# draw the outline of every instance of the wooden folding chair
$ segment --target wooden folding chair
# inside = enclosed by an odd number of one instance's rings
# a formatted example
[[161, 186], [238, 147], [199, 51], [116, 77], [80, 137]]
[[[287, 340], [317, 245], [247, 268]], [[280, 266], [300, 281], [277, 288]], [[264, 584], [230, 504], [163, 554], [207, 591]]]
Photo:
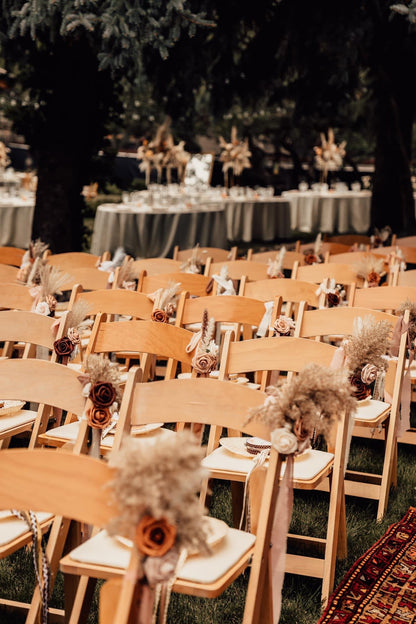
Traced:
[[[174, 592], [209, 598], [218, 596], [245, 570], [251, 560], [251, 569], [246, 598], [243, 624], [271, 624], [271, 607], [269, 571], [268, 566], [270, 535], [278, 486], [281, 463], [276, 451], [272, 449], [267, 470], [260, 470], [253, 475], [252, 518], [252, 534], [235, 529], [228, 529], [226, 540], [217, 545], [210, 557], [193, 556], [179, 572], [173, 587]], [[124, 422], [124, 433], [132, 426], [149, 424], [162, 417], [166, 422], [195, 423], [210, 426], [224, 426], [229, 429], [269, 439], [270, 435], [265, 426], [259, 422], [245, 423], [248, 408], [259, 406], [265, 398], [263, 393], [226, 382], [209, 379], [171, 380], [149, 384], [135, 383], [136, 371], [131, 371], [123, 400], [124, 411], [120, 411], [120, 422]], [[89, 578], [92, 584], [96, 578], [110, 579], [125, 578], [126, 567], [120, 567], [120, 545], [114, 538], [108, 551], [95, 548], [102, 538], [99, 534], [62, 559], [61, 568], [65, 574], [73, 574]], [[76, 598], [70, 624], [77, 622], [82, 607]]]
[[[314, 577], [322, 579], [322, 601], [326, 602], [333, 588], [336, 556], [342, 558], [346, 556], [346, 529], [344, 483], [345, 456], [347, 440], [347, 419], [340, 415], [341, 419], [337, 425], [327, 452], [311, 450], [294, 465], [294, 487], [304, 490], [318, 490], [321, 484], [328, 481], [329, 495], [329, 505], [326, 538], [315, 538], [310, 536], [288, 535], [293, 543], [300, 543], [304, 549], [306, 544], [313, 545], [323, 552], [323, 558], [304, 554], [287, 554], [286, 565], [286, 572]], [[313, 362], [330, 367], [336, 348], [330, 345], [300, 338], [284, 337], [232, 342], [230, 334], [227, 334], [224, 346], [224, 352], [220, 368], [220, 379], [226, 379], [233, 375], [256, 371], [285, 371], [296, 374], [307, 364]], [[211, 431], [207, 456], [203, 463], [210, 471], [213, 478], [244, 482], [250, 465], [250, 460], [244, 468], [240, 460], [232, 461], [227, 455], [227, 450], [222, 446], [218, 446], [221, 429]], [[203, 501], [207, 490], [203, 490], [201, 495]]]
[[[386, 513], [391, 488], [397, 486], [397, 429], [400, 416], [400, 401], [406, 355], [406, 335], [402, 335], [398, 358], [389, 362], [389, 368], [386, 378], [386, 388], [392, 398], [392, 404], [373, 399], [364, 405], [359, 405], [354, 416], [354, 427], [352, 435], [359, 437], [372, 437], [376, 431], [383, 429], [384, 443], [382, 469], [380, 473], [346, 470], [345, 494], [371, 499], [377, 501], [377, 520], [380, 521]], [[330, 336], [344, 337], [353, 334], [355, 320], [370, 315], [378, 322], [383, 321], [390, 323], [392, 335], [397, 319], [394, 315], [375, 310], [353, 307], [339, 307], [308, 311], [301, 304], [294, 334], [299, 337], [320, 339]], [[407, 323], [409, 314], [407, 311], [406, 315]]]
[[[247, 253], [247, 260], [263, 263], [267, 264], [269, 260], [274, 260], [279, 254], [279, 250], [271, 250], [263, 252], [259, 252], [255, 253], [252, 249], [249, 249]], [[285, 252], [282, 262], [282, 269], [291, 271], [295, 262], [299, 262], [300, 266], [304, 264], [304, 254], [299, 252], [290, 250]]]
[[56, 254], [52, 254], [48, 249], [44, 256], [50, 265], [55, 266], [65, 272], [70, 273], [74, 270], [85, 268], [96, 268], [101, 261], [109, 259], [110, 253], [106, 252], [101, 256], [94, 255], [89, 253], [81, 252], [71, 252]]
[[[13, 416], [4, 417], [0, 420], [10, 420], [14, 434], [32, 430], [29, 449], [38, 446], [40, 435], [46, 430], [53, 407], [74, 414], [80, 419], [84, 411], [86, 399], [81, 395], [81, 386], [78, 379], [78, 373], [65, 366], [48, 361], [29, 359], [9, 359], [0, 361], [0, 396], [6, 400], [32, 401], [40, 404], [38, 412], [21, 410]], [[49, 514], [40, 515], [42, 531], [47, 530], [53, 522], [48, 542], [47, 551], [51, 567], [50, 585], [52, 590], [59, 561], [69, 527], [69, 521], [60, 518], [55, 519]], [[3, 541], [0, 552], [4, 557], [30, 542], [31, 536], [24, 523], [16, 520], [17, 525], [13, 527], [13, 539]], [[36, 588], [31, 604], [16, 603], [8, 600], [0, 602], [10, 607], [20, 608], [28, 612], [26, 624], [37, 624], [40, 604], [40, 592]], [[56, 460], [49, 457], [48, 473], [56, 474]], [[0, 450], [0, 459], [9, 451]], [[48, 511], [48, 507], [40, 506], [39, 511]], [[40, 476], [45, 481], [48, 475], [44, 472]], [[29, 453], [27, 449], [23, 449], [23, 453]], [[26, 489], [22, 485], [21, 492]], [[13, 471], [15, 466], [9, 466]]]
[[33, 299], [27, 287], [19, 284], [8, 283], [6, 284], [2, 284], [0, 291], [0, 309], [14, 309], [31, 311], [33, 304]]
[[211, 281], [210, 277], [198, 274], [192, 274], [177, 272], [160, 274], [152, 276], [148, 276], [144, 270], [140, 275], [137, 290], [142, 293], [149, 294], [154, 292], [160, 288], [166, 288], [172, 284], [180, 283], [180, 291], [187, 291], [193, 296], [200, 296], [211, 295], [215, 289], [210, 289]]
[[15, 282], [17, 278], [18, 270], [16, 267], [6, 264], [0, 264], [0, 283], [11, 283]]
[[207, 275], [211, 276], [220, 274], [221, 268], [227, 267], [228, 279], [239, 280], [245, 275], [247, 280], [253, 281], [266, 279], [268, 277], [267, 272], [267, 265], [262, 262], [256, 262], [248, 260], [233, 260], [235, 261], [219, 262], [213, 262], [210, 266]]
[[416, 289], [416, 269], [401, 271], [399, 267], [395, 266], [390, 273], [390, 286], [401, 286], [412, 287]]
[[144, 258], [135, 260], [132, 264], [132, 269], [138, 277], [143, 270], [149, 276], [162, 274], [179, 272], [182, 263], [175, 259], [154, 257], [156, 258]]
[[[52, 326], [56, 319], [31, 312], [15, 310], [4, 310], [0, 312], [0, 342], [4, 343], [1, 355], [3, 357], [12, 357], [15, 343], [22, 343], [22, 357], [36, 357], [36, 347], [39, 346], [53, 352], [53, 344], [57, 336], [53, 333]], [[65, 325], [65, 318], [61, 323]], [[62, 330], [62, 326], [59, 334], [59, 338]]]
[[69, 276], [67, 283], [65, 283], [61, 289], [64, 292], [70, 291], [76, 284], [81, 284], [84, 290], [92, 290], [105, 289], [107, 286], [109, 274], [108, 272], [99, 270], [98, 268], [84, 267], [79, 268], [72, 268], [64, 272], [67, 272]]
[[[203, 265], [205, 265], [209, 257], [212, 262], [225, 262], [235, 260], [237, 259], [238, 247], [233, 245], [230, 250], [214, 247], [202, 247], [198, 246], [197, 251], [197, 255]], [[177, 244], [173, 251], [173, 259], [182, 263], [192, 257], [195, 252], [195, 248], [181, 249]]]
[[4, 246], [0, 248], [0, 263], [9, 265], [17, 267], [21, 267], [22, 260], [26, 250], [19, 248]]
[[306, 301], [309, 306], [316, 308], [323, 304], [323, 295], [318, 295], [316, 284], [299, 280], [283, 278], [275, 279], [260, 280], [256, 282], [247, 282], [243, 279], [240, 285], [240, 290], [239, 294], [260, 300], [264, 302], [273, 300], [278, 296], [282, 298], [283, 308], [287, 316], [296, 316], [298, 304], [302, 301]]
[[356, 307], [368, 308], [374, 310], [380, 310], [391, 313], [396, 311], [406, 300], [416, 302], [416, 287], [406, 286], [385, 286], [376, 288], [356, 289], [352, 297], [349, 301], [349, 305]]

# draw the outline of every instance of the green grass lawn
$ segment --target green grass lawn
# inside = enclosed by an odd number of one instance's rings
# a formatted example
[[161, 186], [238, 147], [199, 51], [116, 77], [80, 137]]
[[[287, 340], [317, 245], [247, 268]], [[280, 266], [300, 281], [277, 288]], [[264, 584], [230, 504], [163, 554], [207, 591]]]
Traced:
[[[415, 505], [416, 481], [415, 461], [416, 447], [400, 445], [398, 463], [398, 488], [391, 493], [387, 514], [381, 523], [376, 523], [376, 502], [347, 497], [348, 559], [337, 564], [336, 586], [356, 559], [383, 535], [389, 525], [401, 519], [409, 507]], [[219, 598], [212, 600], [176, 595], [172, 595], [168, 621], [173, 624], [240, 624], [243, 615], [245, 590], [248, 576], [248, 571]], [[286, 575], [284, 586], [281, 624], [313, 624], [319, 619], [321, 582], [310, 578]], [[30, 597], [34, 581], [31, 553], [27, 551], [18, 553], [0, 562], [0, 595], [25, 601]], [[327, 495], [319, 492], [313, 493], [296, 491], [291, 530], [307, 530], [310, 535], [322, 535], [324, 518], [327, 507]], [[377, 451], [382, 443], [377, 441], [359, 442], [354, 441], [350, 456], [350, 465], [365, 469], [370, 465], [376, 466], [380, 456]], [[214, 485], [211, 513], [231, 523], [229, 483], [217, 481]], [[20, 624], [25, 619], [17, 613], [4, 612], [0, 609], [0, 624]], [[51, 603], [54, 607], [63, 605], [63, 585], [61, 576], [57, 583]], [[89, 624], [98, 623], [96, 600], [90, 615]]]

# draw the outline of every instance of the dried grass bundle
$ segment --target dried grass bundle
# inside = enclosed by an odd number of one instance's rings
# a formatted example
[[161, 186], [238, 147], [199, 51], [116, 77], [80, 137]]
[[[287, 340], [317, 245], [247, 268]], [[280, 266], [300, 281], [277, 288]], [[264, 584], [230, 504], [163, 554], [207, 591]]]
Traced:
[[118, 534], [134, 540], [137, 524], [146, 514], [156, 519], [163, 518], [176, 527], [177, 533], [176, 542], [179, 547], [208, 551], [203, 528], [203, 515], [197, 495], [202, 480], [208, 476], [207, 471], [200, 465], [204, 452], [191, 432], [185, 431], [168, 437], [155, 445], [145, 445], [133, 438], [125, 438], [121, 451], [110, 458], [110, 464], [118, 469], [117, 475], [111, 485], [112, 493], [119, 505], [121, 512], [108, 526], [109, 533], [113, 535]]
[[121, 382], [120, 375], [118, 368], [107, 359], [105, 359], [98, 355], [92, 354], [87, 359], [85, 369], [85, 375], [87, 375], [92, 386], [99, 382], [107, 382], [112, 384], [116, 391], [116, 402], [120, 404], [122, 396], [122, 391], [120, 386]]
[[389, 350], [392, 333], [392, 327], [388, 321], [377, 321], [372, 315], [368, 315], [363, 318], [359, 317], [354, 324], [354, 332], [344, 343], [345, 354], [349, 370], [353, 373], [362, 370], [368, 363], [374, 366], [379, 370], [386, 370], [388, 367], [388, 363], [385, 357]]
[[41, 298], [45, 298], [51, 295], [62, 294], [61, 288], [70, 281], [71, 277], [56, 267], [47, 264], [39, 267], [39, 277], [41, 290], [40, 291]]
[[67, 315], [67, 326], [78, 329], [85, 319], [89, 316], [91, 308], [90, 304], [86, 301], [80, 299], [75, 302], [72, 308]]
[[271, 431], [288, 427], [293, 430], [295, 423], [301, 423], [300, 429], [305, 433], [297, 439], [301, 441], [311, 437], [314, 430], [318, 434], [323, 434], [327, 439], [334, 423], [344, 411], [348, 414], [355, 410], [356, 401], [352, 394], [352, 389], [345, 372], [341, 369], [330, 369], [317, 364], [311, 363], [289, 382], [279, 387], [270, 387], [266, 390], [269, 395], [261, 407], [251, 411], [249, 420], [254, 418], [259, 419], [269, 426]]
[[384, 266], [385, 264], [384, 258], [380, 258], [370, 253], [363, 258], [357, 265], [357, 276], [367, 280], [369, 276], [373, 273], [382, 276], [385, 272]]
[[125, 282], [131, 282], [137, 279], [139, 275], [137, 269], [135, 268], [134, 261], [131, 257], [129, 260], [121, 265], [119, 269], [118, 278], [118, 288]]
[[412, 344], [416, 337], [416, 304], [409, 299], [407, 299], [396, 311], [396, 315], [403, 316], [406, 310], [409, 310], [409, 326], [408, 330], [409, 338]]

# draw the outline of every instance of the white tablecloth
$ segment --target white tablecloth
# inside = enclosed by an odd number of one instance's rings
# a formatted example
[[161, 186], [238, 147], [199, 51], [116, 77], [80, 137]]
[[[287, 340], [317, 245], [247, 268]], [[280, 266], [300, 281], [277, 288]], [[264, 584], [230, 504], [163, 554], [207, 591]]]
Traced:
[[291, 229], [303, 232], [334, 232], [345, 233], [349, 232], [366, 233], [370, 226], [371, 193], [367, 191], [353, 192], [354, 191], [340, 192], [332, 191], [324, 192], [304, 191], [287, 191], [281, 194], [286, 200], [290, 201], [291, 213]]
[[25, 199], [14, 197], [0, 196], [0, 246], [11, 246], [23, 248], [28, 248], [31, 239], [32, 225], [34, 210], [34, 203], [33, 199]]
[[272, 198], [255, 200], [231, 199], [201, 202], [195, 207], [184, 209], [179, 206], [172, 206], [168, 209], [156, 210], [132, 204], [105, 204], [98, 207], [95, 219], [91, 248], [91, 253], [99, 255], [107, 250], [112, 252], [119, 246], [123, 246], [127, 252], [137, 257], [165, 257], [171, 255], [174, 245], [178, 245], [182, 248], [190, 248], [198, 243], [202, 246], [227, 247], [227, 240], [235, 242], [241, 241], [249, 242], [253, 240], [272, 241], [280, 237], [288, 237], [290, 233], [290, 203], [282, 198]]

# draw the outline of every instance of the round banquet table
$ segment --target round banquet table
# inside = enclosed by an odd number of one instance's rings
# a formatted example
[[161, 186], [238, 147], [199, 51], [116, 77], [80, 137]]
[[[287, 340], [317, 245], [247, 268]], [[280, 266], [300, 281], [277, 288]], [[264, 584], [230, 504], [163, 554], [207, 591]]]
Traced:
[[172, 205], [165, 209], [152, 209], [148, 206], [131, 204], [104, 204], [98, 207], [95, 219], [91, 247], [91, 253], [99, 255], [106, 251], [112, 252], [120, 245], [129, 253], [137, 257], [163, 257], [170, 256], [175, 245], [184, 248], [191, 248], [198, 243], [202, 246], [227, 247], [227, 240], [249, 242], [253, 240], [269, 241], [290, 236], [290, 205], [288, 201], [280, 198], [248, 199], [240, 198], [232, 199], [204, 201], [191, 208], [183, 208], [183, 205]]
[[11, 246], [23, 248], [28, 248], [31, 238], [33, 216], [34, 212], [34, 200], [30, 198], [24, 199], [24, 198], [5, 196], [0, 195], [0, 246]]
[[341, 192], [333, 191], [322, 192], [310, 191], [301, 192], [296, 190], [283, 192], [281, 196], [290, 201], [291, 221], [291, 229], [303, 232], [337, 232], [341, 233], [354, 232], [363, 234], [368, 232], [370, 225], [371, 191], [345, 191]]
[[186, 210], [175, 207], [153, 210], [143, 207], [126, 204], [105, 204], [98, 207], [95, 219], [91, 247], [91, 253], [99, 255], [106, 251], [113, 252], [117, 247], [121, 246], [130, 254], [136, 257], [165, 257], [171, 254], [174, 246], [178, 245], [183, 248], [191, 248], [197, 243], [203, 246], [227, 247], [227, 242], [225, 221], [223, 208], [218, 206], [206, 207], [202, 210], [194, 208]]

